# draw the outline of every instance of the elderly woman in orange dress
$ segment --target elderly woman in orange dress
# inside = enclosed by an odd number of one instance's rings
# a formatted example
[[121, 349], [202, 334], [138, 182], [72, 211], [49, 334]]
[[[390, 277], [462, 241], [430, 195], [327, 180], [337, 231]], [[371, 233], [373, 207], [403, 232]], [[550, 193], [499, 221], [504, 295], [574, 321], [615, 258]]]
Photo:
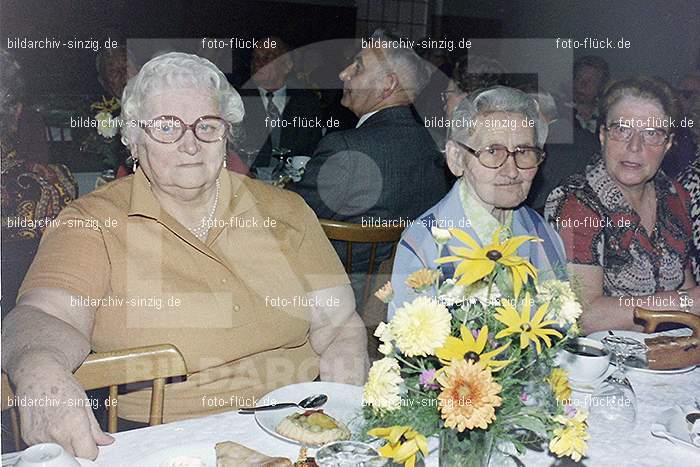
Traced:
[[[150, 60], [126, 86], [122, 101], [124, 128], [122, 139], [139, 165], [133, 175], [116, 180], [75, 201], [58, 216], [58, 224], [48, 230], [19, 293], [18, 305], [4, 321], [2, 365], [16, 387], [17, 397], [57, 399], [51, 407], [20, 407], [22, 435], [27, 444], [54, 441], [81, 457], [96, 458], [98, 446], [111, 443], [111, 437], [101, 431], [89, 407], [64, 402], [86, 399], [72, 373], [92, 350], [105, 351], [166, 343], [177, 346], [189, 370], [187, 380], [166, 385], [164, 416], [166, 422], [250, 404], [280, 386], [317, 379], [362, 384], [367, 361], [365, 327], [356, 313], [353, 294], [343, 267], [310, 208], [297, 195], [223, 169], [226, 144], [233, 126], [243, 118], [243, 102], [218, 68], [206, 59], [182, 53], [168, 53]], [[143, 423], [147, 418], [148, 391], [138, 391], [119, 397], [120, 416]], [[227, 405], [206, 403], [213, 397]]]

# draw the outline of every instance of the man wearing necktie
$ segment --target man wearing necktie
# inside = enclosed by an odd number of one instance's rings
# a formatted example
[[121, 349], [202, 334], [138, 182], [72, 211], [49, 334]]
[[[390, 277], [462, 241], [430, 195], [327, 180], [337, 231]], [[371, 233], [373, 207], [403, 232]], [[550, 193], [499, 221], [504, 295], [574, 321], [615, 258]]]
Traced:
[[251, 166], [257, 167], [270, 165], [273, 148], [290, 150], [292, 155], [311, 155], [321, 137], [322, 126], [315, 126], [320, 120], [321, 113], [319, 100], [314, 93], [304, 88], [303, 84], [294, 80], [289, 76], [294, 66], [287, 44], [277, 36], [258, 40], [259, 46], [253, 50], [251, 65], [251, 79], [244, 87], [242, 94], [246, 111], [246, 115], [241, 124], [244, 131], [243, 148], [247, 151], [258, 151], [258, 156]]

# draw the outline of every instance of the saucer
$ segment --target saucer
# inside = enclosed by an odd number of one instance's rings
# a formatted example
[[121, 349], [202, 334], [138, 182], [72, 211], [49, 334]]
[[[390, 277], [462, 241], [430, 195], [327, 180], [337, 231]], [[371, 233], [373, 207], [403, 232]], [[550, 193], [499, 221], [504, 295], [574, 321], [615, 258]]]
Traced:
[[606, 369], [605, 373], [599, 377], [593, 380], [582, 381], [576, 380], [569, 376], [569, 386], [571, 387], [572, 391], [584, 393], [593, 393], [603, 380], [609, 376], [614, 370], [614, 366], [611, 365], [608, 369]]
[[678, 445], [682, 445], [692, 449], [700, 451], [700, 447], [693, 444], [690, 438], [690, 433], [684, 419], [684, 411], [679, 407], [674, 407], [661, 413], [657, 420], [651, 425], [651, 434], [657, 437], [665, 438], [674, 444]]

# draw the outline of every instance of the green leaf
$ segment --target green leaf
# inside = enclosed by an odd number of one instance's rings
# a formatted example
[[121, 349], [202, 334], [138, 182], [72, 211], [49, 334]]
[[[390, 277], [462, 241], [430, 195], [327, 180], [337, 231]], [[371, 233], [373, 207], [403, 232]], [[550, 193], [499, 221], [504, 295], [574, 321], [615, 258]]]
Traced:
[[547, 432], [545, 424], [538, 418], [522, 415], [512, 418], [513, 423], [520, 428], [533, 432], [543, 437], [547, 437]]

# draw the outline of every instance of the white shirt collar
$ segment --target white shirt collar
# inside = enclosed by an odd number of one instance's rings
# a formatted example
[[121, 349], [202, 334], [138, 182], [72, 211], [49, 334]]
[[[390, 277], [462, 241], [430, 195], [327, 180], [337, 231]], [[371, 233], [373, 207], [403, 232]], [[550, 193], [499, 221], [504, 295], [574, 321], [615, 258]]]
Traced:
[[365, 114], [361, 116], [357, 123], [356, 128], [358, 128], [368, 119], [373, 115], [383, 109], [379, 109]]
[[[280, 88], [274, 91], [273, 90], [273, 95], [272, 100], [281, 113], [286, 105], [286, 84]], [[268, 99], [267, 96], [268, 91], [258, 86], [258, 90], [263, 101], [265, 106], [267, 106]]]

